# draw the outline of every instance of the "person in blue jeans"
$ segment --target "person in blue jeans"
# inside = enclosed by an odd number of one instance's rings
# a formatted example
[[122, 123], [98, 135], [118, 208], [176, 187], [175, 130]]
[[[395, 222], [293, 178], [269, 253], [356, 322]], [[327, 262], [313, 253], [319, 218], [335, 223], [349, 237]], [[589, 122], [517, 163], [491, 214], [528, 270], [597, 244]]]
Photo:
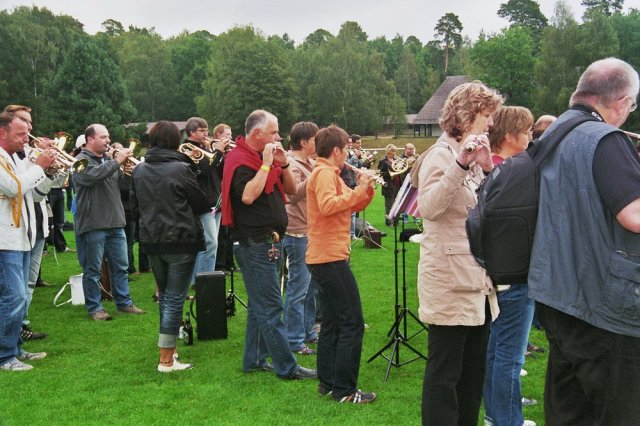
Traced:
[[313, 328], [316, 312], [316, 302], [317, 288], [305, 262], [305, 258], [307, 247], [307, 212], [306, 197], [307, 179], [311, 174], [315, 166], [315, 136], [319, 127], [313, 122], [300, 122], [293, 125], [290, 134], [288, 159], [296, 185], [296, 194], [288, 195], [286, 207], [288, 218], [288, 226], [284, 237], [283, 244], [288, 260], [288, 276], [284, 306], [284, 321], [291, 350], [301, 355], [312, 355], [316, 353], [305, 344], [305, 340], [313, 340], [318, 337]]
[[97, 321], [111, 320], [112, 316], [108, 314], [101, 303], [100, 280], [102, 263], [104, 256], [108, 259], [113, 297], [119, 312], [130, 314], [144, 314], [143, 310], [134, 305], [129, 294], [127, 247], [125, 232], [125, 215], [120, 196], [119, 183], [120, 167], [130, 168], [131, 164], [126, 161], [131, 155], [131, 150], [123, 149], [116, 152], [111, 160], [105, 155], [109, 150], [110, 137], [107, 128], [100, 124], [91, 124], [85, 131], [86, 144], [76, 158], [80, 159], [85, 158], [88, 162], [85, 172], [74, 175], [77, 196], [76, 201], [75, 227], [82, 252], [78, 255], [83, 271], [83, 287], [85, 298], [85, 305], [91, 318]]
[[149, 257], [157, 286], [160, 318], [158, 345], [161, 354], [157, 370], [165, 373], [193, 368], [191, 364], [180, 362], [175, 354], [182, 314], [198, 252], [206, 247], [202, 224], [198, 219], [198, 215], [211, 209], [211, 204], [197, 183], [196, 176], [197, 169], [189, 157], [177, 151], [180, 141], [180, 132], [172, 122], [160, 121], [149, 131], [150, 148], [145, 155], [145, 161], [138, 165], [133, 172], [133, 186], [130, 195], [133, 218], [139, 218], [140, 228], [139, 233], [140, 243]]
[[[256, 110], [249, 115], [245, 123], [246, 138], [240, 137], [235, 140], [237, 145], [226, 157], [223, 177], [222, 204], [222, 224], [230, 228], [234, 245], [234, 253], [240, 266], [248, 297], [248, 303], [243, 366], [243, 372], [273, 370], [280, 379], [317, 379], [317, 371], [299, 366], [290, 348], [282, 318], [283, 310], [278, 274], [282, 247], [281, 237], [287, 228], [288, 221], [285, 206], [285, 194], [295, 194], [296, 186], [287, 156], [280, 142], [277, 117], [265, 110]], [[266, 359], [268, 355], [272, 358], [272, 365]]]
[[18, 154], [24, 151], [24, 145], [28, 140], [28, 130], [27, 123], [14, 113], [3, 112], [0, 116], [0, 233], [2, 237], [0, 241], [0, 371], [24, 371], [34, 368], [30, 365], [21, 361], [45, 358], [46, 352], [32, 354], [22, 350], [20, 335], [26, 305], [30, 258], [30, 253], [36, 238], [34, 206], [32, 190], [47, 181], [45, 170], [53, 163], [55, 156], [53, 151], [46, 150], [35, 159], [36, 167], [28, 168]]
[[[531, 322], [534, 314], [534, 301], [528, 297], [528, 287], [525, 282], [511, 285], [501, 285], [497, 282], [496, 290], [500, 312], [497, 318], [490, 326], [490, 335], [487, 350], [485, 376], [483, 390], [486, 423], [496, 426], [534, 426], [535, 422], [524, 419], [522, 409], [522, 398], [520, 378], [520, 372], [524, 362]], [[528, 109], [521, 107], [502, 107], [493, 114], [493, 125], [489, 131], [489, 139], [492, 152], [492, 160], [494, 164], [499, 164], [505, 159], [525, 150], [531, 138], [531, 130], [533, 123], [533, 116]]]

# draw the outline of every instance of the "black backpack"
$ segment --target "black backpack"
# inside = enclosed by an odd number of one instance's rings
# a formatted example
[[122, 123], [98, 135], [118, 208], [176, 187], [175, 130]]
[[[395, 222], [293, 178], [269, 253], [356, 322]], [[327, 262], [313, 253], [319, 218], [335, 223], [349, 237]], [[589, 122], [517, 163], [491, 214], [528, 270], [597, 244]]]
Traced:
[[583, 122], [597, 120], [592, 115], [581, 115], [549, 129], [538, 139], [531, 142], [526, 151], [505, 160], [494, 168], [477, 189], [478, 201], [477, 206], [469, 210], [466, 225], [466, 230], [472, 253], [479, 265], [485, 269], [495, 284], [511, 284], [526, 283], [537, 218], [540, 179], [539, 168], [569, 132]]

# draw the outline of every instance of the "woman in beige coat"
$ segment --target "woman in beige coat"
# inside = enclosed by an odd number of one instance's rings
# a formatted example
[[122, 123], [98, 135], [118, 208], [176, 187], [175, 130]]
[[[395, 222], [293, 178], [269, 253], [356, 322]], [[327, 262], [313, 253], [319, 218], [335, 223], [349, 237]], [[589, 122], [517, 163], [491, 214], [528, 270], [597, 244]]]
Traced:
[[428, 356], [423, 387], [422, 416], [424, 425], [476, 425], [481, 399], [490, 319], [497, 317], [498, 311], [495, 292], [487, 274], [475, 261], [471, 254], [465, 229], [466, 211], [477, 203], [475, 189], [493, 167], [488, 139], [486, 133], [492, 124], [492, 113], [502, 106], [503, 99], [498, 93], [475, 80], [457, 87], [451, 92], [444, 106], [439, 125], [446, 131], [424, 155], [418, 170], [419, 208], [424, 224], [419, 266], [418, 287], [421, 320], [429, 324]]

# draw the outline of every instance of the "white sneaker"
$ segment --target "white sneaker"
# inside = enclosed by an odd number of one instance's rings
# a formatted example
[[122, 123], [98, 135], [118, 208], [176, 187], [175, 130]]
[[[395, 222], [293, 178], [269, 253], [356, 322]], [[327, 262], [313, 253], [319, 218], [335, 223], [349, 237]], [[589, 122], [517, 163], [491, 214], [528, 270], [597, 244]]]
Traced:
[[21, 361], [26, 361], [39, 360], [44, 358], [48, 355], [44, 352], [38, 352], [32, 353], [22, 350], [21, 349], [21, 353], [16, 357]]
[[1, 365], [0, 366], [0, 370], [13, 371], [26, 371], [34, 368], [33, 367], [33, 366], [22, 362], [16, 358], [13, 358]]
[[524, 377], [528, 375], [528, 373], [525, 369], [521, 369], [520, 372], [520, 377]]
[[537, 404], [537, 400], [524, 397], [522, 397], [522, 405], [525, 406], [530, 406], [535, 405]]
[[194, 365], [186, 363], [181, 363], [178, 361], [174, 359], [172, 365], [168, 366], [169, 365], [158, 364], [157, 370], [164, 373], [169, 372], [191, 369]]
[[536, 423], [534, 421], [530, 420], [524, 420], [523, 426], [536, 426]]

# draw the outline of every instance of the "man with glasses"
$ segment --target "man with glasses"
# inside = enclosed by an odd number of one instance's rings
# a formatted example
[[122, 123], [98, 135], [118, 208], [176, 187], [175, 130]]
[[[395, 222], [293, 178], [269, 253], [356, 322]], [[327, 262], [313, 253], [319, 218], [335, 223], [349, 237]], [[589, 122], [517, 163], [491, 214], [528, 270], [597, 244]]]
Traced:
[[570, 108], [549, 127], [549, 132], [574, 117], [590, 115], [596, 119], [575, 127], [540, 168], [540, 203], [528, 281], [530, 297], [536, 300], [538, 317], [549, 341], [549, 356], [544, 397], [546, 424], [581, 424], [640, 425], [640, 285], [640, 159], [632, 142], [619, 129], [635, 108], [640, 84], [638, 73], [626, 62], [613, 58], [607, 58], [593, 63], [584, 71], [570, 100]]
[[[223, 162], [223, 155], [230, 139], [224, 139], [214, 142], [208, 135], [208, 123], [200, 117], [192, 117], [186, 122], [185, 131], [188, 138], [184, 141], [210, 153], [217, 152], [212, 163], [204, 158], [196, 164], [201, 172], [197, 175], [197, 181], [200, 187], [207, 195], [207, 201], [214, 207], [220, 197]], [[199, 216], [204, 229], [206, 249], [198, 253], [191, 283], [195, 284], [195, 275], [200, 273], [214, 272], [216, 263], [216, 254], [218, 246], [218, 236], [220, 225], [220, 212], [213, 208], [209, 211]]]

